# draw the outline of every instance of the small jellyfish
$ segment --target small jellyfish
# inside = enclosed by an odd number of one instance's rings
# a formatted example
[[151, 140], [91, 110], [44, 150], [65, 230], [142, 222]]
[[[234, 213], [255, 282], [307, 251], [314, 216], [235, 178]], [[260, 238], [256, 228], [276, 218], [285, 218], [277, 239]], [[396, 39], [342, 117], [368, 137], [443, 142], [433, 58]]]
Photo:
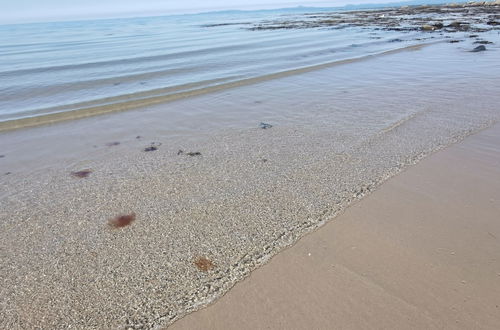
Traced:
[[135, 213], [130, 213], [132, 214], [120, 215], [111, 219], [108, 221], [109, 225], [115, 228], [119, 228], [127, 226], [131, 224], [136, 218], [136, 217]]

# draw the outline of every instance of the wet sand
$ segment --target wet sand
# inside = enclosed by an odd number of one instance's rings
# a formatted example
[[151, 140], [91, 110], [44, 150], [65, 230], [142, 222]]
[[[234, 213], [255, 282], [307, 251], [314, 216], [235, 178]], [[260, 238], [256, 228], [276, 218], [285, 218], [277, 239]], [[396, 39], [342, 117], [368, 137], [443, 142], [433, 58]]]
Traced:
[[268, 264], [255, 271], [212, 306], [189, 315], [168, 329], [430, 329], [500, 329], [500, 163], [500, 125], [496, 125], [429, 157], [410, 169], [391, 179], [369, 196], [346, 210], [342, 215], [273, 258]]

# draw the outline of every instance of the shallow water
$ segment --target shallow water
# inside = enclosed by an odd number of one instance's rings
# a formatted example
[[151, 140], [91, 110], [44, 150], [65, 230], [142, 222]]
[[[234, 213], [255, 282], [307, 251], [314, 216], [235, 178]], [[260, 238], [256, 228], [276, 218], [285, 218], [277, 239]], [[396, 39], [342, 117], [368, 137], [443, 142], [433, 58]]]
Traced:
[[[468, 109], [481, 105], [480, 113], [494, 117], [496, 104], [490, 100], [495, 96], [500, 73], [498, 63], [500, 37], [494, 32], [490, 32], [483, 37], [496, 43], [488, 46], [488, 51], [480, 53], [470, 53], [474, 39], [469, 38], [462, 43], [451, 44], [445, 43], [432, 44], [422, 49], [413, 49], [393, 54], [335, 66], [322, 70], [279, 78], [242, 87], [229, 89], [121, 113], [105, 115], [30, 129], [2, 133], [0, 141], [0, 154], [9, 155], [1, 160], [1, 169], [6, 172], [26, 172], [62, 166], [66, 167], [81, 163], [82, 159], [99, 159], [109, 154], [127, 152], [131, 146], [139, 149], [154, 141], [195, 141], [200, 141], [211, 135], [256, 127], [262, 121], [285, 127], [317, 127], [326, 125], [347, 136], [371, 133], [417, 114], [445, 106], [451, 107], [460, 113], [460, 120], [466, 120]], [[109, 148], [106, 143], [121, 141], [120, 145]]]
[[416, 32], [376, 31], [356, 27], [340, 30], [328, 28], [264, 31], [249, 31], [250, 27], [260, 22], [278, 19], [294, 20], [300, 13], [257, 11], [227, 15], [223, 13], [160, 17], [14, 25], [0, 26], [0, 121], [4, 121], [111, 104], [125, 104], [133, 100], [176, 94], [265, 75], [379, 52], [402, 47], [401, 42], [395, 43], [390, 41], [395, 39], [408, 40], [403, 46], [415, 43]]

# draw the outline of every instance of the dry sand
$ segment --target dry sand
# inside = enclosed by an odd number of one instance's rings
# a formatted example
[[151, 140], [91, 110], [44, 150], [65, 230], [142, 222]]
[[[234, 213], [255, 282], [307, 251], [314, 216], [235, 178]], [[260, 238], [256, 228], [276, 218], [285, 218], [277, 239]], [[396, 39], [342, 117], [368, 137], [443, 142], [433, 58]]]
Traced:
[[297, 244], [274, 257], [270, 263], [254, 272], [216, 303], [175, 323], [170, 329], [433, 329], [500, 329], [500, 126], [496, 125], [424, 160], [420, 163], [388, 181], [379, 189], [366, 198], [346, 210], [344, 214], [315, 232], [301, 239]]

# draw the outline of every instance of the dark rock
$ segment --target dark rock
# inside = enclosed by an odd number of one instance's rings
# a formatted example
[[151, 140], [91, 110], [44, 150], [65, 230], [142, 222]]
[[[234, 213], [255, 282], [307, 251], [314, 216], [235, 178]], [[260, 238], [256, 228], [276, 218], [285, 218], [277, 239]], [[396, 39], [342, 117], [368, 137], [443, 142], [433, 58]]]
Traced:
[[477, 40], [479, 41], [475, 41], [474, 44], [481, 44], [483, 45], [488, 44], [492, 44], [493, 42], [485, 40]]
[[479, 36], [476, 34], [472, 34], [468, 36], [470, 37], [468, 38], [474, 38]]
[[13, 173], [10, 172], [6, 172], [5, 175], [9, 175]]
[[177, 153], [177, 155], [180, 155], [184, 153], [184, 151], [180, 149], [179, 149]]
[[489, 21], [485, 24], [489, 25], [494, 26], [500, 25], [500, 22], [495, 21], [491, 20], [493, 21]]
[[448, 43], [457, 43], [463, 41], [461, 40], [449, 40]]
[[471, 52], [475, 52], [486, 51], [486, 47], [483, 45], [479, 45], [481, 46], [478, 46], [472, 50], [471, 51]]
[[468, 31], [470, 27], [469, 23], [459, 22], [455, 21], [457, 22], [453, 22], [446, 26], [446, 27], [456, 29], [454, 30], [461, 31]]
[[149, 152], [158, 150], [159, 149], [155, 146], [149, 146], [151, 147], [147, 147], [143, 150], [146, 152]]
[[273, 125], [261, 122], [259, 126], [260, 128], [265, 129], [272, 128], [273, 126]]
[[432, 25], [434, 26], [433, 27], [436, 29], [441, 29], [445, 26], [441, 23], [436, 23]]
[[4, 158], [6, 156], [4, 155], [0, 155], [0, 158]]

